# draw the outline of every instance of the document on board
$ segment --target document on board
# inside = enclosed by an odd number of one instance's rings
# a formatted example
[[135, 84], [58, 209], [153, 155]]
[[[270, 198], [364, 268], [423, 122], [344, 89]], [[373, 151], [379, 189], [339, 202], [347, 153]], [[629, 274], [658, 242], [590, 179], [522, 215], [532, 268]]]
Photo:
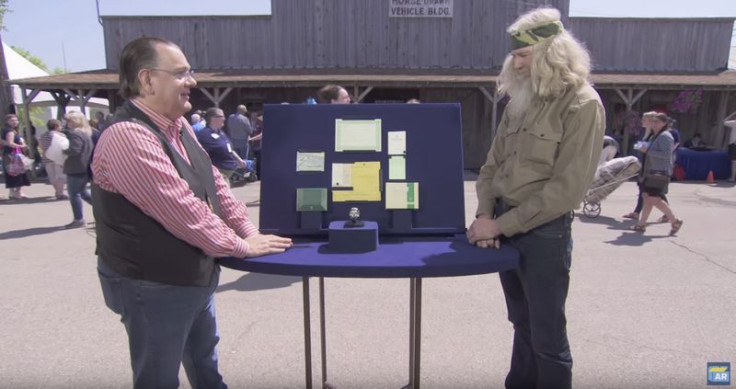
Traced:
[[305, 171], [324, 172], [325, 152], [301, 152], [297, 151], [297, 156], [296, 171], [300, 172]]
[[332, 163], [332, 187], [339, 188], [348, 188], [352, 187], [352, 163]]
[[406, 180], [406, 164], [405, 157], [401, 156], [390, 156], [389, 159], [388, 169], [389, 173], [389, 180]]
[[304, 211], [327, 211], [327, 188], [297, 188], [297, 211], [303, 212]]
[[367, 120], [350, 120], [336, 119], [335, 130], [335, 151], [341, 152], [346, 151], [372, 151], [381, 152], [381, 119]]
[[406, 131], [388, 131], [388, 155], [406, 155]]
[[380, 178], [380, 161], [372, 162], [356, 162], [352, 164], [352, 190], [333, 190], [333, 202], [360, 201], [381, 201]]
[[386, 183], [386, 209], [419, 209], [419, 195], [418, 191], [419, 183], [414, 182], [412, 183], [403, 182], [401, 183]]

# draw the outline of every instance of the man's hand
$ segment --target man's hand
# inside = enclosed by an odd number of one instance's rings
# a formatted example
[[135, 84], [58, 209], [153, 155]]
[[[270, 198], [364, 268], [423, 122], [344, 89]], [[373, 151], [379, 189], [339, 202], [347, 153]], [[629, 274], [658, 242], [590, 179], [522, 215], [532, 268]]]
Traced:
[[276, 253], [280, 253], [291, 247], [293, 244], [291, 239], [277, 236], [275, 235], [267, 235], [259, 233], [243, 239], [249, 244], [249, 248], [246, 257], [256, 257]]
[[469, 228], [467, 232], [467, 236], [470, 243], [482, 248], [487, 248], [491, 247], [500, 248], [500, 238], [501, 232], [496, 222], [487, 215], [479, 215]]

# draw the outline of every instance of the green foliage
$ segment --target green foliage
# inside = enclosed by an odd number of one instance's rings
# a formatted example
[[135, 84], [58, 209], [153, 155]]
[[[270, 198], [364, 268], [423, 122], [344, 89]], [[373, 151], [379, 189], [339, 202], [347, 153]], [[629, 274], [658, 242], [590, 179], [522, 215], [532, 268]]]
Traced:
[[32, 54], [28, 51], [20, 47], [15, 46], [11, 46], [13, 50], [35, 65], [48, 73], [51, 73], [51, 71], [48, 67], [45, 62], [38, 57]]
[[8, 0], [0, 0], [0, 30], [5, 30], [4, 19], [5, 14], [11, 12], [13, 12], [7, 7]]
[[[38, 107], [32, 107], [30, 110], [30, 117], [32, 124], [36, 127], [37, 131], [38, 131], [46, 127], [45, 113], [42, 108]], [[17, 115], [22, 124], [24, 120], [25, 114], [24, 109], [21, 105], [17, 105]]]

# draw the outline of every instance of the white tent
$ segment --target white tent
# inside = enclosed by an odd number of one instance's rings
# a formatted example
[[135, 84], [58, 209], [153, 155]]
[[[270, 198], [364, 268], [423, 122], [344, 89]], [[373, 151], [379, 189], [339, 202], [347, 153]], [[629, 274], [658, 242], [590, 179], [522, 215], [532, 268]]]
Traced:
[[[35, 65], [19, 54], [9, 46], [3, 42], [3, 47], [9, 79], [9, 83], [12, 84], [14, 79], [18, 79], [48, 76], [49, 74]], [[49, 92], [40, 92], [30, 104], [33, 107], [50, 107], [47, 113], [49, 117], [56, 117], [57, 103]], [[91, 98], [86, 107], [107, 111], [109, 104], [108, 99], [96, 98]], [[11, 85], [14, 102], [17, 106], [23, 104], [22, 90], [16, 85]], [[67, 111], [72, 110], [81, 110], [77, 101], [72, 98], [67, 107]]]

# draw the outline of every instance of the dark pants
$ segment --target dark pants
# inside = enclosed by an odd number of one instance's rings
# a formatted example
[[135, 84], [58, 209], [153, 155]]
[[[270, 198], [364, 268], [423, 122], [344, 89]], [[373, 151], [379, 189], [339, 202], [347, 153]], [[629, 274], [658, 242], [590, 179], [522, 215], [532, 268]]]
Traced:
[[[643, 200], [642, 189], [640, 185], [639, 187], [639, 191], [638, 195], [637, 202], [634, 212], [638, 214], [642, 212], [641, 211], [643, 207]], [[666, 195], [662, 193], [657, 196], [663, 199], [663, 201], [668, 202]]]
[[[568, 213], [560, 217], [523, 234], [518, 234], [502, 241], [520, 251], [520, 265], [519, 269], [499, 273], [506, 300], [509, 320], [514, 326], [514, 338], [510, 369], [505, 382], [506, 388], [572, 388], [572, 359], [566, 331], [565, 302], [568, 292], [572, 245], [571, 233], [572, 213]], [[497, 211], [497, 216], [506, 211], [502, 205]]]
[[119, 314], [128, 334], [134, 388], [179, 388], [178, 374], [182, 363], [192, 388], [227, 388], [218, 370], [217, 345], [219, 338], [216, 324], [214, 294], [219, 278], [219, 271], [215, 271], [208, 287], [176, 286], [122, 277], [98, 258], [98, 272], [106, 305], [114, 312]]

